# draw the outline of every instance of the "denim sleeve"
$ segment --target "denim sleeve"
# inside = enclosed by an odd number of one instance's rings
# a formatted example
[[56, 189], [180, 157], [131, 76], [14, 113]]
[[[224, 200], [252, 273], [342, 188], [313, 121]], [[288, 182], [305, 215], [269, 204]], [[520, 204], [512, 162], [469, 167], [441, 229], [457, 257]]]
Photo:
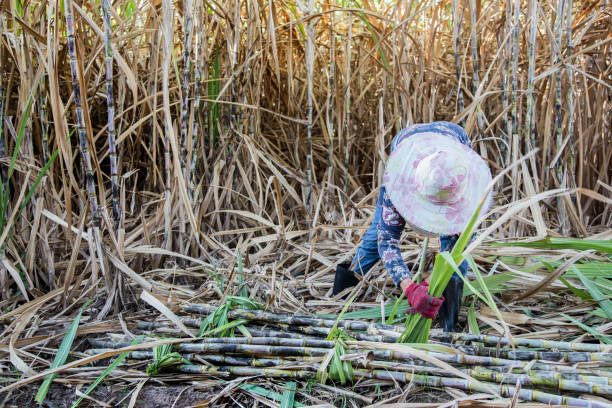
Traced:
[[382, 203], [382, 216], [378, 226], [378, 251], [383, 264], [397, 286], [403, 280], [412, 277], [402, 258], [399, 246], [399, 240], [403, 229], [405, 225], [405, 221], [397, 211], [391, 202], [385, 191]]

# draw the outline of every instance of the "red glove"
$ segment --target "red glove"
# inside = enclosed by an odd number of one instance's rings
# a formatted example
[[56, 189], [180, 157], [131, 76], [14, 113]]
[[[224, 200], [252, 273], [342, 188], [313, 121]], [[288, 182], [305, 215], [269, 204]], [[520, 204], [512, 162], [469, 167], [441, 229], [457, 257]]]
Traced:
[[412, 307], [412, 311], [420, 314], [426, 318], [433, 319], [437, 314], [444, 300], [443, 296], [436, 298], [428, 294], [428, 283], [424, 281], [423, 283], [418, 284], [414, 282], [412, 283], [406, 288], [405, 295], [408, 302]]

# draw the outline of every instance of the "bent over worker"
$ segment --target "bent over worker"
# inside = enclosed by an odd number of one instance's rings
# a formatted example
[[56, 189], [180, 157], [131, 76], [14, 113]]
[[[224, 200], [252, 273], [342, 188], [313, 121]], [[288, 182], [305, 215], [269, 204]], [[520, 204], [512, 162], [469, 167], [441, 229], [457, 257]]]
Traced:
[[[474, 212], [491, 178], [490, 169], [484, 160], [471, 148], [469, 140], [464, 128], [449, 122], [435, 122], [410, 126], [397, 133], [391, 144], [391, 154], [387, 162], [374, 216], [371, 225], [362, 240], [351, 263], [337, 266], [333, 290], [334, 295], [349, 287], [354, 286], [359, 280], [354, 273], [365, 275], [380, 258], [396, 285], [401, 287], [413, 311], [431, 319], [440, 313], [440, 324], [445, 331], [455, 331], [457, 323], [463, 289], [463, 280], [455, 273], [440, 298], [434, 298], [428, 294], [428, 280], [419, 283], [413, 282], [410, 271], [403, 261], [399, 247], [401, 234], [406, 224], [419, 233], [430, 237], [439, 236], [441, 251], [450, 251]], [[490, 193], [480, 213], [487, 211], [491, 201]], [[464, 260], [458, 268], [465, 277], [467, 265]]]

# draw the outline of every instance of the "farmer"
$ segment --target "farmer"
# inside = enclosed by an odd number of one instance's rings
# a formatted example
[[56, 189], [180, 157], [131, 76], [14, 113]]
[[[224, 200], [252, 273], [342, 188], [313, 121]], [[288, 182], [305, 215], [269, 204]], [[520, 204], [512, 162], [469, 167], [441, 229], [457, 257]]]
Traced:
[[[450, 251], [475, 210], [487, 185], [491, 180], [491, 173], [485, 161], [471, 149], [467, 134], [462, 127], [447, 121], [409, 126], [398, 133], [391, 142], [391, 154], [387, 163], [372, 223], [364, 236], [351, 263], [338, 265], [333, 290], [334, 295], [349, 287], [354, 286], [359, 280], [354, 273], [364, 276], [380, 258], [396, 285], [400, 286], [413, 311], [432, 319], [439, 313], [441, 326], [446, 331], [455, 331], [460, 307], [464, 281], [455, 273], [440, 298], [434, 298], [428, 294], [428, 280], [421, 283], [412, 282], [410, 271], [403, 261], [399, 246], [401, 233], [406, 224], [419, 233], [431, 237], [440, 236], [440, 251]], [[464, 277], [468, 266], [464, 260], [459, 268]], [[490, 194], [481, 212], [486, 212], [491, 200]]]

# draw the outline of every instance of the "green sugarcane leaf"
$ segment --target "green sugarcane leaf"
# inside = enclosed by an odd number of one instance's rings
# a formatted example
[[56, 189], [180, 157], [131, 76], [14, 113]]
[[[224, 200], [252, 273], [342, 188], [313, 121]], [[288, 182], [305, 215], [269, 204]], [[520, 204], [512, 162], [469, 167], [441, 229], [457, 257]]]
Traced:
[[585, 287], [594, 300], [598, 303], [605, 313], [608, 319], [612, 320], [612, 301], [603, 295], [597, 287], [573, 265], [569, 266], [581, 281]]
[[[90, 385], [84, 393], [87, 397], [103, 380], [107, 375], [111, 372], [128, 356], [129, 352], [125, 352], [120, 354], [114, 362], [106, 368], [102, 374]], [[145, 335], [140, 335], [130, 343], [131, 346], [135, 345], [139, 343], [144, 339]], [[80, 397], [72, 406], [71, 408], [76, 408], [82, 401], [84, 397]]]
[[[87, 307], [93, 300], [89, 300], [82, 307], [70, 326], [63, 339], [60, 345], [53, 361], [49, 369], [54, 369], [64, 364], [67, 358], [76, 335], [82, 314]], [[35, 401], [41, 404], [45, 399], [51, 384], [57, 373], [53, 373], [46, 376], [35, 397]]]
[[250, 339], [252, 336], [248, 330], [244, 325], [240, 325], [236, 328], [241, 332], [243, 336]]
[[498, 308], [496, 303], [493, 298], [487, 286], [484, 281], [482, 276], [473, 258], [470, 254], [466, 254], [465, 258], [481, 286], [482, 289], [488, 301], [487, 304], [494, 312], [496, 316], [502, 324], [506, 334], [507, 338], [512, 342], [512, 338], [511, 333], [507, 325], [504, 320], [502, 315]]
[[468, 287], [472, 294], [476, 295], [483, 302], [488, 305], [489, 301], [484, 295], [473, 286], [471, 282], [466, 279], [461, 273], [459, 268], [452, 257], [451, 257], [449, 253], [445, 251], [439, 254], [443, 258], [446, 260], [451, 267], [459, 276], [463, 281], [466, 287]]
[[603, 253], [612, 254], [612, 240], [599, 240], [570, 238], [556, 238], [550, 237], [538, 241], [526, 242], [515, 242], [495, 243], [492, 245], [501, 246], [520, 247], [539, 248], [554, 249], [561, 250], [568, 249], [580, 251], [593, 250]]
[[346, 378], [342, 364], [341, 355], [342, 355], [341, 346], [337, 345], [336, 344], [335, 350], [335, 354], [333, 359], [332, 364], [334, 367], [334, 369], [339, 378], [342, 385], [346, 385]]
[[222, 333], [226, 333], [230, 329], [238, 326], [243, 325], [249, 321], [246, 319], [239, 319], [231, 322], [229, 322], [218, 327], [210, 330], [203, 333], [202, 336], [208, 336], [213, 334]]
[[[505, 273], [490, 275], [492, 276], [483, 277], [483, 281], [484, 281], [488, 289], [493, 293], [501, 292], [505, 290], [505, 284], [515, 278], [517, 276], [512, 272], [503, 272]], [[469, 287], [464, 287], [463, 294], [462, 296], [465, 297], [474, 294]], [[476, 281], [472, 281], [472, 286], [476, 289], [480, 289], [480, 283]]]
[[561, 275], [558, 279], [575, 295], [581, 299], [587, 301], [592, 300], [592, 298], [589, 294], [589, 293], [576, 287], [573, 285], [562, 276]]
[[468, 319], [467, 317], [470, 333], [479, 335], [480, 334], [480, 330], [477, 321], [476, 317], [475, 312], [474, 302], [472, 302], [469, 309], [468, 314]]
[[394, 320], [394, 318], [398, 308], [405, 296], [405, 292], [402, 292], [399, 298], [398, 298], [394, 304], [392, 309], [386, 321], [386, 324], [392, 324]]
[[352, 365], [350, 361], [343, 361], [343, 366], [344, 372], [348, 380], [352, 383], [354, 382], [354, 373]]
[[612, 338], [603, 334], [597, 330], [586, 325], [569, 315], [562, 313], [560, 313], [561, 316], [571, 321], [578, 326], [601, 341], [606, 344], [612, 344]]
[[339, 323], [340, 320], [348, 308], [352, 303], [355, 299], [359, 291], [355, 291], [353, 295], [349, 300], [344, 306], [337, 318], [333, 326], [330, 330], [327, 340], [332, 340]]
[[296, 382], [286, 382], [285, 387], [280, 404], [280, 408], [294, 408], [294, 403], [296, 387]]
[[[240, 387], [241, 389], [263, 397], [271, 399], [275, 401], [281, 402], [283, 397], [281, 394], [271, 390], [252, 384], [242, 384]], [[293, 404], [294, 407], [305, 407], [306, 405], [296, 401], [294, 401]]]
[[238, 265], [239, 283], [241, 287], [241, 296], [244, 298], [248, 298], [248, 292], [245, 284], [244, 283], [244, 279], [243, 266], [242, 257], [241, 253], [238, 253]]

